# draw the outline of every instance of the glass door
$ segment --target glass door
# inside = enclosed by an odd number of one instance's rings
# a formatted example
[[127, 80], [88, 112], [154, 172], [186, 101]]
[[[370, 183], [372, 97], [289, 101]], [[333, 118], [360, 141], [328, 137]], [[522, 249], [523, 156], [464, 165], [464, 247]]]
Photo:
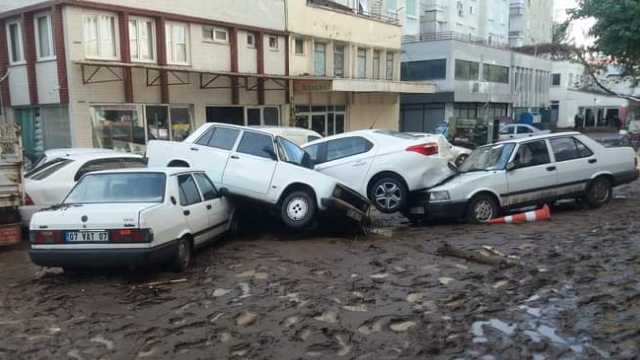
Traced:
[[322, 135], [323, 137], [327, 136], [326, 126], [327, 120], [327, 114], [325, 113], [323, 114], [312, 114], [311, 119], [311, 129]]

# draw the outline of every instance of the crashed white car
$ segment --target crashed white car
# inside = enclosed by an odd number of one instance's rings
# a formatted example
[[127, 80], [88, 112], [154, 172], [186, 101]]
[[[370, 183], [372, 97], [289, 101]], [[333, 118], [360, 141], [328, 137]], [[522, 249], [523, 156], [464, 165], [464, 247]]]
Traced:
[[145, 152], [149, 167], [192, 167], [204, 169], [217, 186], [226, 187], [233, 195], [268, 204], [274, 208], [287, 226], [294, 228], [300, 228], [309, 225], [316, 217], [318, 213], [332, 208], [358, 221], [363, 219], [369, 207], [369, 201], [340, 181], [314, 171], [309, 155], [294, 143], [284, 138], [256, 128], [216, 123], [209, 123], [203, 125], [182, 142], [150, 141]]
[[186, 269], [191, 261], [192, 250], [227, 232], [237, 230], [237, 222], [223, 189], [217, 190], [204, 172], [185, 169], [130, 169], [95, 172], [84, 176], [59, 206], [34, 214], [30, 227], [31, 249], [29, 253], [32, 261], [37, 265], [62, 267], [67, 269], [91, 267], [136, 266], [169, 263], [178, 271]]
[[449, 158], [446, 139], [441, 135], [419, 136], [385, 130], [360, 130], [327, 137], [303, 145], [303, 149], [309, 153], [315, 165], [315, 170], [339, 179], [369, 198], [378, 210], [385, 213], [392, 213], [403, 210], [411, 192], [422, 190], [434, 185], [451, 173], [447, 165]]
[[552, 203], [559, 199], [580, 198], [593, 207], [600, 206], [612, 200], [612, 187], [632, 182], [638, 178], [637, 160], [634, 150], [628, 147], [606, 148], [590, 138], [577, 132], [569, 132], [529, 137], [483, 146], [476, 149], [462, 165], [457, 173], [439, 185], [413, 198], [409, 218], [427, 217], [432, 218], [464, 218], [473, 223], [484, 223], [506, 211], [533, 205]]
[[507, 124], [500, 127], [499, 132], [499, 141], [504, 141], [506, 140], [523, 138], [550, 133], [550, 130], [540, 130], [532, 125], [524, 124]]
[[463, 163], [472, 151], [473, 150], [465, 147], [459, 146], [454, 145], [449, 142], [444, 135], [424, 133], [409, 133], [412, 135], [427, 138], [434, 137], [438, 137], [438, 141], [444, 143], [443, 150], [444, 153], [448, 154], [449, 161], [454, 163], [458, 167]]

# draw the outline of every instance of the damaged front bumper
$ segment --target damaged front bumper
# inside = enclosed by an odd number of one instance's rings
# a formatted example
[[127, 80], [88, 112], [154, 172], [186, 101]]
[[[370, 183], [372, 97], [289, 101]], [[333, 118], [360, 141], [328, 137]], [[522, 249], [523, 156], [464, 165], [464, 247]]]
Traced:
[[369, 200], [349, 188], [339, 185], [338, 184], [335, 188], [331, 197], [321, 199], [322, 206], [329, 210], [329, 209], [337, 211], [358, 222], [362, 221], [367, 215], [370, 204]]
[[419, 191], [421, 192], [412, 193], [409, 198], [409, 202], [403, 215], [411, 220], [444, 219], [455, 219], [464, 217], [468, 206], [468, 201], [464, 200], [460, 201], [446, 201], [430, 202], [430, 191]]

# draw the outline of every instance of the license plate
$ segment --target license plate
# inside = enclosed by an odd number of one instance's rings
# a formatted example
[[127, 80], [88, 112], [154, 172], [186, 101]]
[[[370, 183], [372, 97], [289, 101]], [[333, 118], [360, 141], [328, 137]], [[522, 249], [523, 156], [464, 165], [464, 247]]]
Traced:
[[109, 236], [108, 232], [67, 232], [65, 235], [65, 240], [68, 242], [103, 242], [109, 240]]
[[425, 209], [422, 207], [414, 207], [410, 209], [410, 213], [413, 214], [425, 214]]
[[358, 212], [352, 209], [349, 209], [347, 212], [347, 216], [357, 221], [361, 221], [363, 216]]

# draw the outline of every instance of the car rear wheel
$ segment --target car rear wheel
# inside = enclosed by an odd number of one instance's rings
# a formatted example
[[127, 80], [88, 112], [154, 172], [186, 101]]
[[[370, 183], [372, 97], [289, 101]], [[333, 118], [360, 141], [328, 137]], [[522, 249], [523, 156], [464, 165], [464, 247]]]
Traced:
[[610, 182], [607, 178], [603, 177], [599, 177], [594, 179], [588, 190], [586, 195], [585, 200], [590, 207], [597, 208], [611, 201], [612, 197], [612, 186]]
[[191, 243], [188, 238], [184, 237], [178, 241], [176, 250], [174, 254], [173, 265], [175, 272], [182, 272], [186, 270], [189, 266], [191, 262], [192, 252], [192, 248]]
[[308, 192], [302, 191], [294, 191], [285, 197], [281, 205], [281, 216], [284, 222], [288, 227], [295, 228], [302, 228], [308, 226], [313, 221], [317, 208], [316, 202], [314, 199]]
[[468, 154], [461, 154], [456, 158], [455, 163], [456, 167], [460, 167], [464, 161], [468, 158]]
[[373, 203], [376, 209], [384, 213], [394, 213], [403, 209], [404, 209], [407, 199], [408, 189], [402, 180], [395, 176], [384, 176], [377, 180], [371, 188], [370, 199]]
[[498, 207], [495, 200], [491, 197], [487, 195], [478, 195], [472, 199], [467, 210], [466, 218], [469, 223], [476, 224], [482, 224], [486, 223], [493, 218], [498, 217]]

